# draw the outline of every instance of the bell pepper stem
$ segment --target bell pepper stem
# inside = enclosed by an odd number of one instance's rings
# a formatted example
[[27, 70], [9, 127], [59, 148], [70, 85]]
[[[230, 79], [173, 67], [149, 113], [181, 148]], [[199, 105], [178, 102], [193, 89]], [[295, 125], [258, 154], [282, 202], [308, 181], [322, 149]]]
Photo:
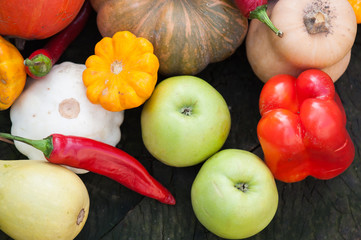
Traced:
[[283, 32], [276, 28], [272, 22], [269, 18], [266, 11], [267, 10], [267, 6], [266, 4], [264, 5], [258, 6], [255, 10], [251, 11], [249, 17], [251, 19], [257, 19], [267, 25], [277, 36], [281, 37], [283, 36]]
[[44, 157], [49, 157], [53, 149], [52, 140], [50, 136], [46, 138], [38, 140], [34, 140], [17, 136], [12, 135], [7, 133], [0, 133], [0, 137], [7, 139], [18, 141], [22, 142], [31, 146], [41, 151], [46, 156]]

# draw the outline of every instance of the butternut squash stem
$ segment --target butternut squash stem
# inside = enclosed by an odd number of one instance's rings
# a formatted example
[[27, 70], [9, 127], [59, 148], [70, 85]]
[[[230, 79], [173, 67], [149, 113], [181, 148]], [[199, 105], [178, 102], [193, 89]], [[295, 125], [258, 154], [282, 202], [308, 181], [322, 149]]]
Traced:
[[251, 11], [249, 17], [251, 19], [257, 19], [268, 26], [277, 36], [281, 37], [283, 36], [283, 32], [276, 28], [272, 22], [269, 18], [266, 11], [267, 9], [267, 4], [259, 6], [255, 9], [256, 10]]

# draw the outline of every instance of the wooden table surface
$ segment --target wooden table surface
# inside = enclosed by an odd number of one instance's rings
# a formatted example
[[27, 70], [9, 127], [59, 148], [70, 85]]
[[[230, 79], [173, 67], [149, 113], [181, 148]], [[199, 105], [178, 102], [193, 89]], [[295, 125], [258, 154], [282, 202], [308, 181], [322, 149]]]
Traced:
[[[154, 159], [146, 150], [141, 139], [140, 120], [141, 107], [125, 111], [125, 120], [121, 127], [122, 139], [117, 146], [139, 159], [149, 172], [173, 193], [177, 201], [175, 206], [164, 205], [152, 199], [144, 197], [103, 176], [88, 173], [81, 176], [89, 191], [91, 203], [89, 216], [85, 226], [76, 239], [81, 240], [118, 239], [131, 240], [213, 240], [220, 239], [205, 229], [198, 221], [193, 212], [190, 199], [191, 185], [201, 165], [184, 168], [169, 167]], [[279, 207], [273, 220], [263, 231], [248, 239], [257, 240], [287, 240], [291, 239], [314, 240], [330, 239], [335, 240], [361, 240], [361, 67], [361, 35], [359, 31], [352, 52], [351, 62], [347, 70], [337, 82], [336, 87], [345, 108], [348, 120], [347, 127], [356, 147], [356, 155], [354, 161], [347, 171], [333, 179], [326, 181], [309, 178], [300, 182], [288, 184], [277, 181], [279, 196]], [[230, 107], [232, 122], [230, 134], [223, 148], [235, 148], [251, 151], [262, 157], [262, 151], [256, 135], [256, 127], [260, 116], [258, 110], [258, 98], [263, 84], [253, 73], [247, 61], [245, 53], [245, 46], [241, 45], [239, 49], [225, 61], [209, 65], [204, 71], [197, 75], [212, 84], [223, 96]], [[95, 44], [101, 39], [96, 27], [94, 14], [83, 32], [63, 55], [59, 61], [71, 61], [77, 63], [84, 63], [87, 57], [93, 53]], [[13, 145], [0, 143], [1, 159], [18, 159], [22, 157]], [[9, 111], [1, 111], [0, 116], [0, 130], [5, 133], [10, 131]], [[43, 45], [44, 41], [34, 41], [26, 43], [23, 53], [26, 58], [30, 52]], [[11, 239], [0, 232], [0, 240]], [[159, 81], [165, 78], [160, 76]]]

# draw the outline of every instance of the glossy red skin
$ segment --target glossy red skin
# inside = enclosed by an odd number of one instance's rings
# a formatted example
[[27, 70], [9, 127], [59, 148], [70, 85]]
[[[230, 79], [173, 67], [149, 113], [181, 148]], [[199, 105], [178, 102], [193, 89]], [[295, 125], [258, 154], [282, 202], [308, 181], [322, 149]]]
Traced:
[[309, 175], [319, 179], [330, 179], [336, 177], [347, 169], [353, 161], [355, 154], [355, 148], [346, 128], [346, 115], [340, 99], [335, 90], [333, 82], [327, 74], [319, 70], [311, 69], [300, 74], [297, 79], [288, 75], [278, 75], [270, 79], [264, 86], [261, 92], [259, 103], [260, 112], [262, 117], [257, 126], [257, 132], [260, 143], [263, 150], [266, 163], [274, 175], [276, 179], [285, 182], [295, 182], [303, 180]]
[[241, 13], [246, 17], [249, 18], [250, 12], [255, 10], [258, 6], [266, 5], [268, 1], [266, 0], [235, 0], [235, 2], [236, 6], [240, 9]]
[[56, 164], [60, 164], [83, 169], [108, 177], [118, 182], [128, 188], [143, 195], [156, 199], [163, 203], [174, 205], [175, 203], [175, 199], [169, 191], [157, 181], [153, 178], [140, 162], [130, 155], [120, 149], [104, 143], [87, 138], [72, 136], [66, 136], [59, 134], [51, 135], [53, 149], [47, 157], [48, 161]]
[[0, 0], [0, 35], [21, 38], [30, 40], [37, 39], [44, 39], [54, 35], [66, 27], [76, 16], [85, 0], [38, 0], [34, 1], [26, 0]]

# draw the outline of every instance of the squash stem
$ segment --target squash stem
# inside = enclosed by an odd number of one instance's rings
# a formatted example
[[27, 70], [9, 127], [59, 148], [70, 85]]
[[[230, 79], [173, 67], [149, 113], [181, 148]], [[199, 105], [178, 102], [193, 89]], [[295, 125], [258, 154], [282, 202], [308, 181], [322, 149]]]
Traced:
[[258, 6], [255, 10], [251, 11], [249, 17], [251, 19], [257, 19], [262, 22], [266, 24], [277, 36], [281, 37], [283, 36], [283, 32], [276, 28], [272, 22], [269, 18], [266, 11], [267, 10], [267, 6], [266, 4], [264, 5]]
[[53, 149], [52, 140], [52, 138], [50, 137], [38, 140], [34, 140], [17, 136], [12, 135], [7, 133], [1, 133], [0, 131], [0, 137], [7, 139], [18, 141], [25, 143], [43, 152], [46, 157], [49, 157]]

